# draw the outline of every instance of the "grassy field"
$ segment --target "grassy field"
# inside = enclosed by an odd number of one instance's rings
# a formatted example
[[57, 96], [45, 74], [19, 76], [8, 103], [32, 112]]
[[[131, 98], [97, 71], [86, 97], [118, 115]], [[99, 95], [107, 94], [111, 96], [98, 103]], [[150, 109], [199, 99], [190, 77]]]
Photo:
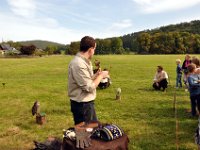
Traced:
[[[173, 104], [174, 95], [176, 92], [177, 98], [177, 111], [179, 128], [178, 129], [178, 144], [180, 150], [191, 150], [197, 147], [194, 143], [194, 132], [198, 123], [197, 118], [188, 118], [189, 114], [185, 110], [190, 108], [189, 93], [184, 91], [184, 89], [175, 89], [175, 59], [179, 58], [184, 59], [184, 55], [129, 55], [125, 56], [110, 55], [106, 56], [94, 56], [101, 61], [102, 68], [109, 68], [112, 81], [112, 85], [108, 89], [102, 90], [97, 89], [96, 108], [98, 117], [101, 122], [112, 123], [116, 124], [123, 128], [128, 135], [130, 140], [129, 147], [130, 150], [176, 150], [176, 121], [174, 117]], [[0, 59], [0, 150], [19, 150], [30, 149], [34, 147], [33, 140], [43, 141], [49, 136], [54, 136], [62, 138], [62, 129], [74, 126], [73, 125], [72, 115], [70, 111], [69, 100], [67, 96], [67, 70], [69, 61], [74, 57], [71, 56], [49, 56], [51, 57], [12, 59]], [[155, 71], [157, 65], [162, 65], [169, 74], [170, 78], [170, 85], [166, 93], [152, 90], [152, 81]], [[31, 108], [35, 100], [39, 101], [41, 105], [41, 111], [47, 113], [47, 123], [42, 126], [35, 124], [35, 118], [31, 113]], [[122, 90], [122, 101], [115, 101], [115, 91], [119, 86]], [[5, 89], [1, 84], [5, 82], [6, 84]]]

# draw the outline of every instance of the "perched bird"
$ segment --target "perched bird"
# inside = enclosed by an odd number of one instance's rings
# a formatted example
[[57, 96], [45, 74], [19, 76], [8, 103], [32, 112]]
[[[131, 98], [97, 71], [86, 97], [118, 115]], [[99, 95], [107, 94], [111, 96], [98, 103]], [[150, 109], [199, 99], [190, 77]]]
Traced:
[[94, 61], [96, 67], [99, 68], [100, 68], [100, 61], [95, 59], [95, 63]]
[[95, 59], [94, 63], [95, 65], [95, 69], [93, 70], [94, 74], [100, 70], [101, 69], [100, 66], [100, 61], [99, 61]]
[[38, 101], [35, 101], [33, 106], [32, 107], [32, 113], [33, 117], [35, 114], [36, 116], [40, 114], [39, 109], [40, 104], [39, 103]]
[[7, 83], [2, 83], [3, 88], [5, 88], [5, 84]]
[[117, 88], [116, 91], [116, 100], [121, 100], [121, 88]]

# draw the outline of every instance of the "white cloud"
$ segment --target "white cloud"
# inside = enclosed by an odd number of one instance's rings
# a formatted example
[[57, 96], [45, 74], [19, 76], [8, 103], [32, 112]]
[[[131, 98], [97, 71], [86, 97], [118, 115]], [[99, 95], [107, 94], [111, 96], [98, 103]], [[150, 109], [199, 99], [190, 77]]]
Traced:
[[118, 22], [113, 23], [109, 29], [110, 30], [123, 30], [131, 27], [132, 25], [132, 21], [128, 19], [124, 19], [126, 20], [122, 20]]
[[35, 0], [7, 0], [8, 4], [9, 4], [10, 8], [14, 14], [24, 17], [30, 17], [34, 16], [36, 9], [36, 5]]
[[112, 23], [108, 28], [102, 29], [103, 32], [98, 32], [98, 31], [95, 33], [94, 34], [96, 37], [101, 38], [106, 38], [110, 37], [119, 36], [129, 33], [133, 32], [132, 31], [132, 27], [133, 27], [132, 21], [128, 19], [123, 19], [125, 20], [120, 20], [122, 21]]
[[51, 18], [48, 18], [44, 19], [40, 18], [36, 20], [28, 20], [27, 22], [27, 19], [21, 17], [11, 16], [8, 14], [0, 14], [0, 19], [3, 20], [7, 20], [5, 21], [1, 21], [0, 24], [1, 28], [0, 29], [1, 36], [0, 34], [0, 39], [4, 39], [6, 41], [11, 40], [15, 41], [34, 40], [38, 39], [41, 40], [45, 40], [57, 42], [61, 43], [66, 44], [70, 43], [72, 41], [76, 41], [80, 39], [86, 34], [81, 32], [81, 33], [76, 31], [65, 28], [58, 25], [56, 21]]
[[172, 11], [174, 10], [178, 10], [191, 7], [196, 5], [199, 4], [200, 4], [200, 0], [131, 0], [133, 1], [139, 5], [144, 13], [155, 13], [164, 12], [172, 10]]
[[[171, 24], [177, 24], [183, 22], [188, 22], [196, 20], [200, 20], [200, 15], [196, 14], [195, 14], [191, 16], [190, 15], [186, 16], [179, 17], [179, 18], [172, 21], [171, 20]], [[167, 22], [166, 25], [168, 25]]]

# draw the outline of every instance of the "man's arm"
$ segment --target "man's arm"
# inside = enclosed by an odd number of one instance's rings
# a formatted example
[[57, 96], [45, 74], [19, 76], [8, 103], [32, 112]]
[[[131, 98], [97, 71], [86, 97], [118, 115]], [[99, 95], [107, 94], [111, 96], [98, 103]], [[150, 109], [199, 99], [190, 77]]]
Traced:
[[189, 76], [188, 78], [188, 82], [190, 87], [199, 87], [200, 86], [199, 81], [200, 80], [193, 80], [195, 79]]
[[71, 67], [72, 71], [73, 77], [76, 82], [80, 87], [83, 91], [91, 92], [96, 89], [96, 88], [100, 82], [101, 80], [101, 79], [105, 78], [108, 74], [108, 71], [102, 71], [97, 74], [95, 79], [92, 78], [86, 66], [76, 66], [72, 68]]

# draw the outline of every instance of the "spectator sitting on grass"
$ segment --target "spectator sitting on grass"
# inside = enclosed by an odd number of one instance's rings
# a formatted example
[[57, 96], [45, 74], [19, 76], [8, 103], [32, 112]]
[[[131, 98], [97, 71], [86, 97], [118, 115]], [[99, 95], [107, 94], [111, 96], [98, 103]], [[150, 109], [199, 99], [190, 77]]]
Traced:
[[167, 71], [164, 71], [162, 66], [157, 66], [157, 71], [154, 78], [154, 82], [153, 85], [154, 89], [159, 90], [161, 90], [161, 87], [164, 92], [167, 87], [168, 83], [167, 79], [168, 81], [168, 76], [166, 72]]

